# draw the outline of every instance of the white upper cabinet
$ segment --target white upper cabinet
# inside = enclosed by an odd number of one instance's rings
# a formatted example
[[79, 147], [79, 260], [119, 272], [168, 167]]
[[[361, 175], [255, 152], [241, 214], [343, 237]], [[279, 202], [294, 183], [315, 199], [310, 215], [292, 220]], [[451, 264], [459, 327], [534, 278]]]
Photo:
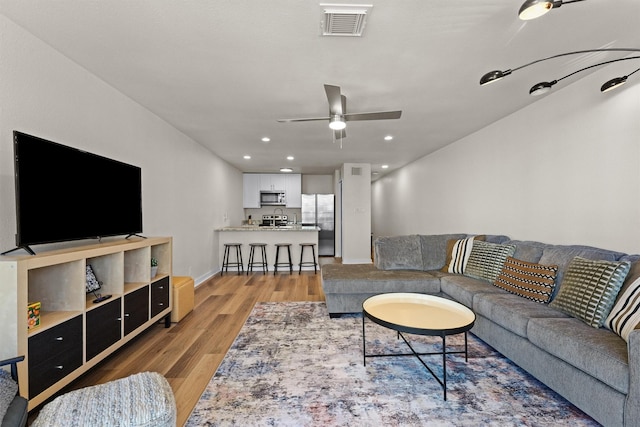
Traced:
[[284, 175], [285, 179], [286, 203], [286, 207], [291, 208], [302, 208], [301, 185], [301, 174], [288, 174]]
[[243, 174], [243, 208], [260, 208], [260, 182], [261, 174]]
[[281, 174], [260, 174], [260, 191], [285, 191], [285, 175]]

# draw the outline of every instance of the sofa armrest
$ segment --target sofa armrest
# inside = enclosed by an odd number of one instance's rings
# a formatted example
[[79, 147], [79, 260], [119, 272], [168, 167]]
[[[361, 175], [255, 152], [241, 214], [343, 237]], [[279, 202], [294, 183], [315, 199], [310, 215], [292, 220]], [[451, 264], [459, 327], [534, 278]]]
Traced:
[[640, 418], [640, 329], [635, 329], [630, 334], [628, 338], [628, 352], [629, 376], [629, 391], [627, 395], [624, 414], [625, 426], [631, 426], [636, 424]]

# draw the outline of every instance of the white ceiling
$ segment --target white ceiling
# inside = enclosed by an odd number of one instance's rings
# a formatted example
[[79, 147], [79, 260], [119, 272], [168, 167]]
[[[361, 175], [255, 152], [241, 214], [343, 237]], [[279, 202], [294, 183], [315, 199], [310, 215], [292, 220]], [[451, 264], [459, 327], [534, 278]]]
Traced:
[[[370, 163], [373, 171], [389, 172], [461, 138], [537, 100], [527, 93], [533, 84], [558, 78], [596, 62], [623, 57], [625, 53], [578, 55], [547, 61], [518, 71], [502, 81], [482, 88], [478, 82], [483, 73], [496, 69], [512, 69], [537, 59], [569, 51], [609, 47], [640, 48], [640, 0], [589, 0], [563, 6], [534, 21], [520, 21], [516, 14], [523, 0], [371, 0], [364, 3], [373, 5], [362, 37], [321, 37], [322, 9], [318, 0], [0, 0], [1, 13], [244, 172], [274, 172], [285, 165], [305, 174], [330, 174], [345, 162]], [[326, 122], [278, 123], [279, 118], [327, 116], [328, 106], [323, 84], [341, 85], [350, 113], [402, 109], [402, 118], [395, 120], [348, 122], [342, 149], [333, 139]], [[640, 66], [638, 60], [610, 64], [611, 78], [630, 73]], [[557, 83], [556, 91], [586, 74], [582, 73]], [[382, 140], [388, 134], [395, 136], [392, 142]], [[260, 142], [263, 135], [272, 138], [269, 143]]]

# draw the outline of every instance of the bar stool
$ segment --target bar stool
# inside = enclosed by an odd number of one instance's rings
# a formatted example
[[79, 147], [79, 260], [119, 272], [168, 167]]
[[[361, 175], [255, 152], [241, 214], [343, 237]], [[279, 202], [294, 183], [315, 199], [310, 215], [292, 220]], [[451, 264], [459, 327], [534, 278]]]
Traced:
[[[315, 252], [315, 248], [316, 244], [314, 243], [300, 243], [301, 250], [300, 251], [299, 274], [300, 274], [303, 266], [314, 266], [314, 274], [317, 274], [317, 264]], [[305, 247], [311, 247], [313, 259], [313, 261], [303, 261], [303, 256]]]
[[[293, 273], [292, 267], [293, 267], [292, 263], [291, 252], [291, 243], [275, 243], [276, 251], [274, 267], [274, 276], [277, 272], [278, 266], [288, 266], [291, 274]], [[280, 248], [284, 248], [285, 246], [287, 250], [286, 254], [288, 257], [288, 262], [279, 262], [279, 254]]]
[[[266, 243], [250, 243], [250, 252], [247, 270], [247, 275], [253, 271], [253, 266], [257, 266], [262, 267], [264, 273], [268, 272], [268, 268], [266, 252]], [[255, 249], [257, 248], [261, 250], [261, 261], [255, 261]]]
[[[224, 243], [224, 249], [223, 262], [221, 270], [221, 277], [226, 270], [228, 272], [228, 267], [236, 267], [239, 276], [241, 270], [243, 274], [244, 273], [242, 256], [241, 245], [240, 243]], [[230, 249], [235, 249], [235, 253], [236, 259], [234, 262], [229, 262]]]

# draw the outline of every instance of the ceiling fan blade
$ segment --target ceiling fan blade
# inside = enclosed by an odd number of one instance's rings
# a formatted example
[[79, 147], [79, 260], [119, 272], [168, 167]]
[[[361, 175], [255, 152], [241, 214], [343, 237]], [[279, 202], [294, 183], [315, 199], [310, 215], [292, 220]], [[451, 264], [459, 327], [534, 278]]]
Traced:
[[341, 95], [342, 113], [343, 114], [347, 114], [347, 102], [346, 97], [345, 95]]
[[277, 121], [281, 123], [295, 122], [314, 121], [320, 121], [325, 120], [325, 121], [329, 120], [329, 117], [318, 117], [316, 118], [302, 118], [282, 119], [278, 119]]
[[343, 113], [341, 94], [340, 87], [338, 86], [328, 85], [326, 84], [324, 85], [329, 105], [329, 109], [330, 115], [342, 115]]
[[387, 111], [385, 112], [375, 112], [363, 113], [345, 114], [344, 117], [345, 121], [375, 120], [394, 119], [398, 119], [401, 117], [402, 111]]

